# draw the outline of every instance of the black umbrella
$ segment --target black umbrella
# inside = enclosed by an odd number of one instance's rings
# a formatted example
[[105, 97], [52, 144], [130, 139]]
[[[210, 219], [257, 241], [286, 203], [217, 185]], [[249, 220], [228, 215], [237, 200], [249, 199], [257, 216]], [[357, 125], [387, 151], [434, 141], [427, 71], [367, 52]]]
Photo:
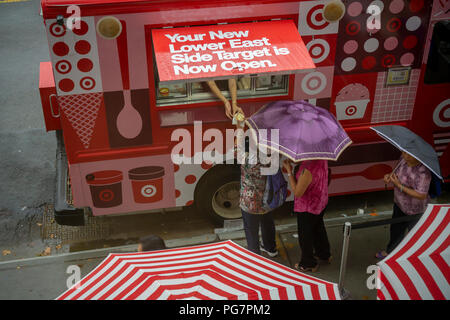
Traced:
[[394, 125], [384, 125], [370, 128], [376, 132], [376, 133], [402, 151], [407, 153], [417, 159], [439, 178], [442, 180], [441, 172], [438, 157], [433, 147], [419, 136], [410, 130], [402, 126]]

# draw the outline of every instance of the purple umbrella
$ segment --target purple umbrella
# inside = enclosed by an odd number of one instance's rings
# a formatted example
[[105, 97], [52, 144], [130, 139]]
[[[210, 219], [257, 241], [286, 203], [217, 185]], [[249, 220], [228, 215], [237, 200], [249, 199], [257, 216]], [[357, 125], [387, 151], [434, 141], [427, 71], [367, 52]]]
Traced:
[[[273, 150], [279, 152], [295, 162], [314, 159], [337, 160], [344, 149], [349, 146], [352, 142], [348, 135], [336, 119], [330, 112], [323, 108], [315, 106], [303, 100], [295, 101], [289, 101], [283, 100], [270, 103], [263, 107], [246, 121], [250, 128], [255, 129], [259, 134], [258, 140], [260, 145], [268, 147]], [[278, 143], [272, 140], [270, 129], [279, 129], [279, 139]], [[267, 129], [267, 134], [259, 130], [261, 129]]]

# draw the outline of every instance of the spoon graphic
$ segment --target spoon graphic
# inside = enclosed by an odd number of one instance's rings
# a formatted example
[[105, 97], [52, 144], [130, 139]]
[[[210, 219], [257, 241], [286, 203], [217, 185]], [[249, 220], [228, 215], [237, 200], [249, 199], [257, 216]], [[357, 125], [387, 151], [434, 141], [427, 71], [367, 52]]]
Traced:
[[349, 177], [354, 176], [362, 176], [367, 179], [370, 180], [376, 180], [381, 179], [385, 176], [384, 175], [392, 172], [392, 167], [388, 165], [384, 164], [376, 164], [367, 168], [360, 172], [344, 173], [338, 174], [334, 174], [330, 177], [333, 179], [336, 179]]
[[132, 139], [138, 136], [143, 127], [142, 118], [138, 111], [132, 106], [130, 87], [129, 75], [128, 56], [127, 45], [126, 26], [125, 21], [121, 20], [122, 26], [122, 33], [117, 39], [117, 44], [123, 87], [124, 106], [117, 118], [116, 123], [119, 133], [124, 137], [128, 139]]

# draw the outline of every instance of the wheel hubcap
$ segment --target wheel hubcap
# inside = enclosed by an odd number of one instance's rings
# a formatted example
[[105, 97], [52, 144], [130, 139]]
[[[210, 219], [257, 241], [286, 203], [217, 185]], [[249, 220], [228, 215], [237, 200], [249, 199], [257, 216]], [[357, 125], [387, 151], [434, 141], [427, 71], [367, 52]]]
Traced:
[[234, 181], [223, 185], [217, 190], [212, 199], [212, 206], [214, 211], [220, 216], [225, 219], [236, 219], [241, 218], [241, 211], [239, 206], [240, 192], [240, 182]]

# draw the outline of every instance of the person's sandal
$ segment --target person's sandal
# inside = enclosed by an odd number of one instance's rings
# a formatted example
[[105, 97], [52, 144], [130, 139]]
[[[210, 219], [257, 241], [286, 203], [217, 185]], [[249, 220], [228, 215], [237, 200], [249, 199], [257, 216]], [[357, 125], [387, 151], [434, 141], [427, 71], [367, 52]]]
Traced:
[[322, 259], [316, 256], [314, 256], [315, 259], [322, 263], [329, 264], [331, 264], [332, 260], [333, 262], [333, 257], [331, 256], [327, 259]]
[[311, 273], [317, 272], [318, 268], [319, 268], [319, 264], [318, 264], [314, 267], [304, 267], [299, 265], [299, 263], [298, 263], [294, 265], [294, 267], [297, 271], [302, 272], [313, 272]]
[[388, 254], [383, 250], [378, 252], [375, 255], [376, 258], [381, 260], [387, 257]]

